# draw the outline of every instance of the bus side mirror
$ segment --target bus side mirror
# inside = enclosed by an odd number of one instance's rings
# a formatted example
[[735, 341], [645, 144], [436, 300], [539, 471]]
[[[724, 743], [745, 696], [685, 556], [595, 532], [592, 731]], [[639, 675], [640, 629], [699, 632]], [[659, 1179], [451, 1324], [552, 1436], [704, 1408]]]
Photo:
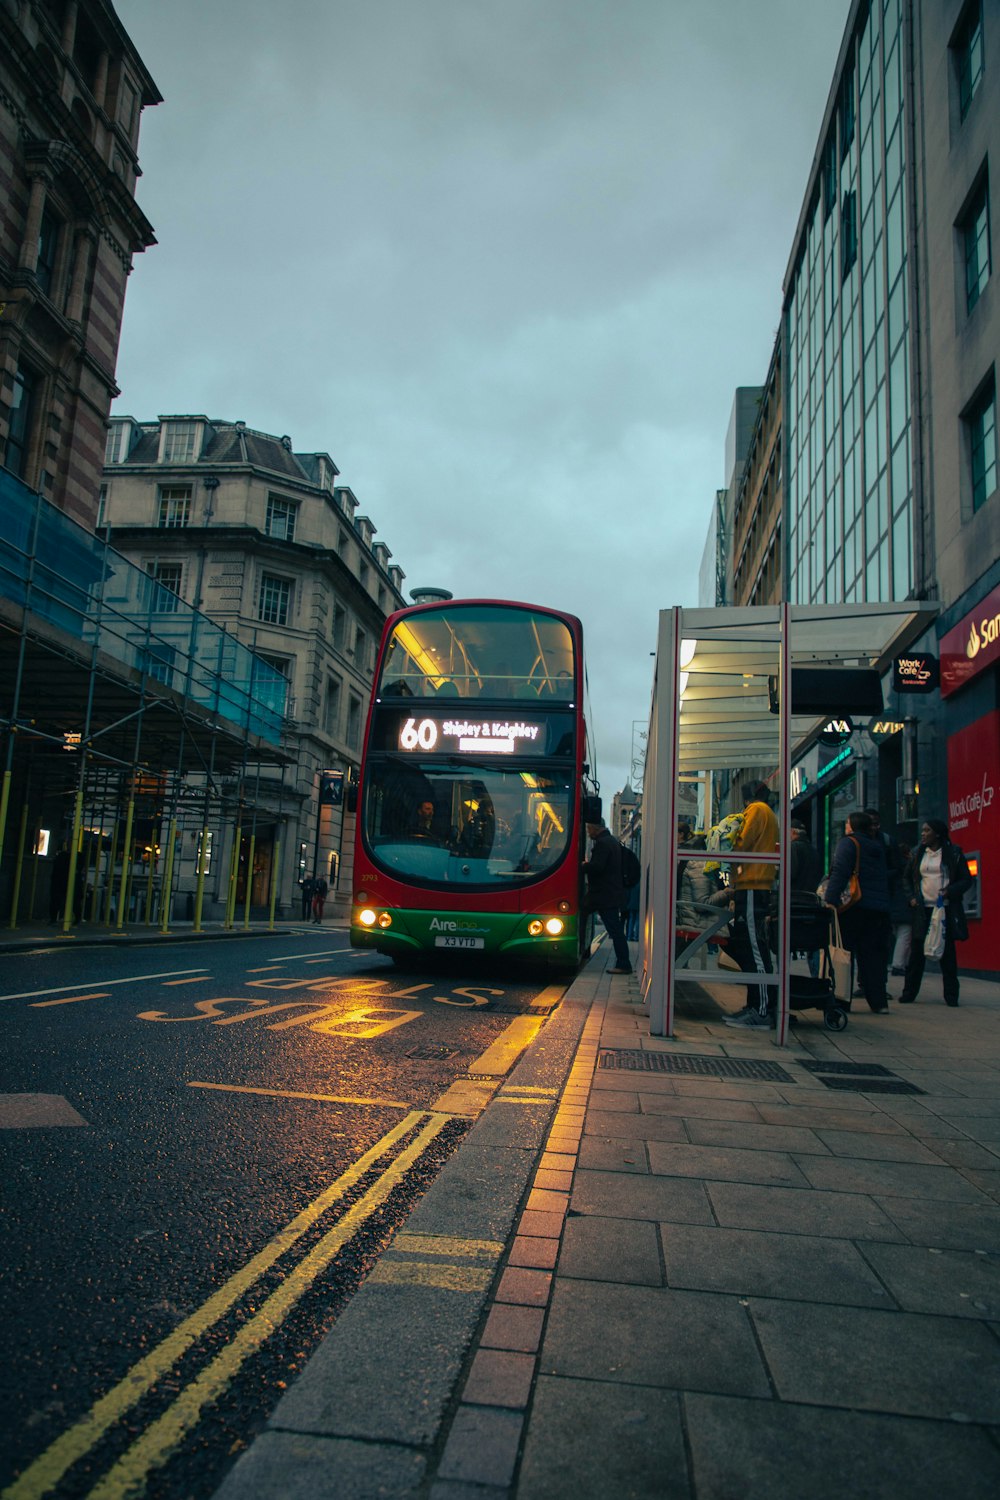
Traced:
[[601, 797], [594, 795], [583, 795], [582, 800], [582, 817], [584, 823], [599, 823], [602, 819], [602, 806]]

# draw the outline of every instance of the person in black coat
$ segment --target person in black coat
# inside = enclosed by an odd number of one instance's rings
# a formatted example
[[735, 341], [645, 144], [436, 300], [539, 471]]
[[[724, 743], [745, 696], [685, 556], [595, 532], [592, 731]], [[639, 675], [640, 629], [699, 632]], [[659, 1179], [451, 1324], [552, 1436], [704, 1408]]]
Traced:
[[608, 971], [615, 974], [631, 973], [631, 962], [621, 917], [621, 910], [626, 901], [626, 890], [622, 881], [620, 845], [601, 820], [587, 823], [587, 833], [592, 842], [590, 857], [582, 866], [587, 878], [586, 911], [595, 913], [604, 925], [612, 941], [617, 964]]
[[852, 874], [857, 870], [861, 893], [859, 901], [839, 914], [841, 934], [856, 963], [859, 981], [870, 1009], [877, 1014], [888, 1010], [886, 983], [886, 956], [890, 933], [888, 869], [884, 844], [872, 836], [872, 821], [864, 810], [855, 810], [848, 816], [845, 835], [836, 845], [826, 891], [826, 905], [838, 908], [847, 890]]
[[940, 901], [945, 911], [945, 947], [940, 959], [944, 999], [947, 1006], [956, 1007], [959, 1001], [956, 942], [966, 939], [969, 933], [962, 898], [973, 882], [963, 850], [949, 839], [947, 823], [931, 817], [922, 824], [920, 842], [904, 872], [904, 886], [914, 918], [913, 942], [899, 1003], [911, 1003], [917, 998], [925, 966], [924, 942], [934, 908]]

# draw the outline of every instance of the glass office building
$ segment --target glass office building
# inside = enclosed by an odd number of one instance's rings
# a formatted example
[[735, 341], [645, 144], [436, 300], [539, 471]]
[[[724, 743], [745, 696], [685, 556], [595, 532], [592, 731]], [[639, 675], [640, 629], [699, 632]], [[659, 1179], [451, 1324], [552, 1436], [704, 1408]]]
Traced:
[[784, 325], [787, 375], [785, 424], [788, 597], [792, 603], [886, 601], [908, 597], [913, 583], [913, 474], [908, 242], [902, 0], [875, 0], [863, 10], [842, 54], [839, 82], [828, 112], [819, 164], [799, 227], [786, 286]]

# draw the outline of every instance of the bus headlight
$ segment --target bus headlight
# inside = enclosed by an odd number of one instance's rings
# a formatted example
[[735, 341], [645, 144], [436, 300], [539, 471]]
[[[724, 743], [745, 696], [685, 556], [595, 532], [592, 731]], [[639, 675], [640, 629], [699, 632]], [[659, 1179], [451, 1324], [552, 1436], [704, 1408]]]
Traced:
[[377, 919], [375, 911], [369, 908], [365, 908], [358, 913], [357, 919], [361, 925], [371, 928], [375, 924]]
[[544, 928], [542, 921], [536, 918], [529, 922], [528, 927], [528, 931], [530, 935], [535, 936], [539, 935], [543, 932]]
[[379, 927], [383, 929], [390, 927], [392, 923], [392, 918], [389, 912], [384, 911], [379, 914], [377, 919]]
[[545, 931], [552, 937], [558, 936], [563, 932], [565, 924], [561, 918], [555, 917], [551, 917], [545, 923]]

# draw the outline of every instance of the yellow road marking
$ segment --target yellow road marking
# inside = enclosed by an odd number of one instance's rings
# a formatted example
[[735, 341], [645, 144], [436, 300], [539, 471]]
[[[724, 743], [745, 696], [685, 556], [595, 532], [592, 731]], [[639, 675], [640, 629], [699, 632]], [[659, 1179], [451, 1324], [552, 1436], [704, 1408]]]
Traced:
[[73, 1003], [90, 999], [108, 998], [108, 992], [88, 992], [88, 993], [52, 1000], [33, 1003], [29, 1008], [42, 1008]]
[[3, 1494], [2, 1500], [37, 1500], [56, 1486], [69, 1468], [91, 1450], [112, 1426], [173, 1368], [186, 1351], [214, 1326], [279, 1257], [287, 1251], [336, 1200], [344, 1195], [385, 1153], [421, 1119], [424, 1112], [414, 1111], [407, 1115], [314, 1200], [239, 1271], [234, 1274], [199, 1308], [147, 1355], [140, 1359], [120, 1382], [94, 1404], [89, 1413], [50, 1445]]
[[406, 1285], [421, 1285], [462, 1292], [476, 1292], [484, 1290], [490, 1285], [494, 1273], [492, 1268], [447, 1265], [440, 1263], [413, 1261], [382, 1261], [371, 1271], [368, 1281], [379, 1284]]
[[206, 982], [213, 977], [207, 974], [196, 976], [193, 978], [169, 980], [165, 982], [164, 987], [171, 987], [199, 982]]
[[566, 986], [549, 986], [539, 993], [531, 1003], [531, 1009], [551, 1008], [565, 995]]
[[244, 1362], [266, 1342], [318, 1276], [367, 1219], [380, 1206], [433, 1139], [449, 1123], [447, 1115], [432, 1115], [411, 1143], [390, 1164], [372, 1187], [290, 1272], [281, 1286], [268, 1296], [254, 1316], [244, 1324], [231, 1343], [182, 1391], [172, 1405], [132, 1446], [92, 1490], [87, 1500], [119, 1500], [139, 1492], [150, 1472], [163, 1464], [200, 1419], [203, 1408], [217, 1400], [236, 1376]]
[[497, 1089], [497, 1079], [460, 1079], [455, 1081], [435, 1103], [433, 1108], [455, 1115], [475, 1118], [486, 1108]]
[[406, 1102], [370, 1097], [336, 1096], [326, 1094], [276, 1090], [260, 1087], [241, 1086], [207, 1082], [189, 1082], [188, 1086], [193, 1088], [295, 1099], [302, 1099], [351, 1105], [366, 1105], [399, 1109], [409, 1109], [410, 1105]]
[[502, 1075], [508, 1072], [519, 1055], [536, 1036], [542, 1024], [542, 1017], [520, 1016], [514, 1019], [497, 1041], [487, 1048], [468, 1070], [472, 1074]]
[[413, 1234], [404, 1232], [397, 1235], [392, 1246], [392, 1251], [464, 1257], [486, 1255], [495, 1258], [501, 1254], [504, 1248], [503, 1242], [457, 1238], [459, 1237]]

